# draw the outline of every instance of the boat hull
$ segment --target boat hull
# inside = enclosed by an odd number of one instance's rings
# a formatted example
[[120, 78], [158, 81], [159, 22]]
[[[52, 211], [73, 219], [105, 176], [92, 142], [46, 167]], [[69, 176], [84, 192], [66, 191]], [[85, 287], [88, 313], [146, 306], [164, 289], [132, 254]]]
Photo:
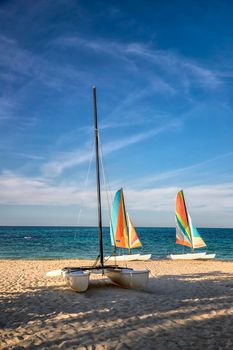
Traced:
[[216, 254], [208, 254], [205, 252], [198, 252], [200, 253], [195, 253], [177, 254], [172, 254], [168, 255], [168, 258], [174, 260], [189, 260], [206, 259], [214, 259]]
[[149, 260], [151, 258], [151, 254], [126, 254], [124, 255], [117, 255], [105, 257], [105, 261], [115, 261], [113, 262], [120, 261], [135, 261], [139, 260], [144, 261]]
[[106, 274], [109, 279], [113, 282], [117, 284], [122, 287], [136, 289], [140, 289], [145, 288], [148, 282], [149, 278], [149, 270], [136, 270], [130, 269], [124, 268], [126, 269], [117, 269], [106, 271]]
[[70, 271], [65, 271], [63, 272], [62, 273], [63, 277], [67, 285], [72, 289], [77, 292], [85, 292], [87, 289], [89, 284], [89, 280], [90, 272], [88, 271], [74, 271], [68, 272]]
[[204, 257], [200, 258], [201, 259], [213, 259], [217, 256], [216, 255], [215, 253], [211, 254], [207, 254], [207, 252]]

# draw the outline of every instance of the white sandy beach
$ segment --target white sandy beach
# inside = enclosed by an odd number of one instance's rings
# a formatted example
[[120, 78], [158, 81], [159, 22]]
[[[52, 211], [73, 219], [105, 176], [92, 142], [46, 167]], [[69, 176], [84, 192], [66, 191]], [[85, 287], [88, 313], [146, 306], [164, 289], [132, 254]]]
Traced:
[[233, 336], [232, 332], [233, 316], [233, 262], [213, 261], [165, 261], [135, 262], [128, 265], [135, 267], [148, 267], [151, 271], [150, 281], [145, 291], [127, 290], [113, 285], [105, 278], [95, 275], [89, 288], [85, 293], [77, 293], [66, 287], [61, 277], [55, 278], [49, 278], [44, 275], [47, 271], [68, 266], [75, 266], [92, 263], [87, 261], [73, 260], [41, 260], [37, 261], [15, 260], [0, 260], [1, 295], [0, 318], [1, 349], [144, 349], [233, 349]]

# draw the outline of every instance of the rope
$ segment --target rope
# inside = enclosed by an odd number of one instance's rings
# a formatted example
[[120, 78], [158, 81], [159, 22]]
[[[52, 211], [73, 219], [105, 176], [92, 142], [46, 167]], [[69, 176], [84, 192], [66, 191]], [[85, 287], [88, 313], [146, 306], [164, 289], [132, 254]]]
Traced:
[[[111, 211], [109, 196], [110, 193], [110, 195], [112, 204], [113, 200], [111, 193], [113, 193], [110, 191], [108, 178], [105, 169], [104, 164], [104, 160], [102, 146], [99, 133], [98, 134], [98, 138], [100, 150], [100, 159], [103, 176], [104, 182], [105, 192], [106, 192], [108, 208], [109, 220], [112, 229]], [[125, 259], [122, 261], [121, 262], [125, 264], [125, 265], [127, 269], [127, 260]], [[114, 251], [111, 253], [115, 253], [116, 251], [116, 247], [114, 244]], [[114, 254], [111, 254], [108, 259], [104, 260], [106, 261], [112, 256], [114, 256]], [[117, 262], [117, 258], [115, 258], [115, 266]]]
[[[103, 176], [104, 182], [104, 186], [106, 194], [107, 199], [108, 211], [110, 225], [112, 230], [113, 230], [112, 228], [111, 211], [110, 201], [113, 202], [113, 197], [112, 199], [111, 191], [109, 187], [109, 183], [107, 175], [105, 170], [104, 163], [103, 151], [101, 142], [100, 137], [98, 132], [98, 137], [100, 149], [100, 159]], [[114, 246], [112, 253], [115, 253], [116, 249], [116, 246]], [[111, 197], [109, 200], [109, 196]]]
[[[111, 200], [111, 204], [113, 200], [109, 186], [109, 183], [107, 175], [105, 169], [104, 164], [104, 160], [102, 146], [99, 133], [98, 134], [98, 138], [100, 150], [100, 159], [102, 171], [103, 175], [105, 192], [106, 192], [107, 202], [108, 208], [109, 220], [111, 228], [114, 226], [112, 226], [111, 213], [111, 209], [109, 195], [110, 193]], [[114, 253], [116, 252], [116, 248], [115, 244], [113, 249], [114, 249], [110, 255], [106, 260], [105, 258], [105, 262], [110, 259], [110, 257], [114, 256], [113, 252]], [[124, 258], [124, 261], [121, 262], [125, 264], [126, 268], [127, 266], [127, 262]], [[115, 258], [115, 266], [117, 263], [117, 258]]]
[[[94, 142], [93, 140], [91, 156], [89, 163], [88, 168], [84, 185], [84, 191], [82, 192], [81, 203], [78, 215], [77, 221], [77, 225], [78, 227], [80, 223], [80, 219], [84, 204], [84, 195], [86, 191], [87, 187], [88, 180], [89, 178], [90, 170], [93, 158], [94, 150]], [[77, 233], [76, 231], [74, 239], [76, 239], [77, 235]]]
[[111, 197], [111, 199], [110, 197], [112, 203], [112, 198], [110, 189], [109, 188], [109, 184], [106, 172], [105, 172], [103, 156], [102, 144], [101, 143], [99, 134], [98, 132], [98, 137], [100, 149], [100, 159], [102, 171], [103, 175], [105, 191], [106, 192], [108, 208], [109, 218], [110, 224], [111, 222], [111, 210], [110, 206], [109, 193]]
[[100, 259], [100, 255], [98, 255], [93, 265], [91, 266], [94, 267], [95, 267]]

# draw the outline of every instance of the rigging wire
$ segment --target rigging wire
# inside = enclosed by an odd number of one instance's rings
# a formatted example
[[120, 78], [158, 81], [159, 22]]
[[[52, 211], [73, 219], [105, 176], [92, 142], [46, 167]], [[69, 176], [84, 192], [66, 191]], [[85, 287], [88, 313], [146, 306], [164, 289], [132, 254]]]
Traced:
[[[113, 232], [113, 227], [111, 215], [111, 207], [110, 203], [112, 203], [113, 202], [112, 193], [110, 189], [109, 183], [106, 171], [105, 172], [104, 162], [103, 151], [101, 142], [99, 133], [98, 135], [100, 150], [100, 157], [102, 172], [103, 173], [104, 185], [107, 199], [108, 211], [110, 227]], [[114, 243], [114, 248], [112, 249], [112, 253], [115, 253], [116, 251], [115, 240]], [[109, 198], [110, 195], [110, 200]]]
[[[113, 227], [112, 223], [111, 214], [111, 209], [109, 197], [110, 194], [111, 203], [113, 202], [112, 193], [111, 191], [110, 191], [108, 178], [105, 169], [104, 164], [104, 160], [102, 146], [99, 133], [98, 131], [98, 137], [100, 152], [100, 159], [103, 176], [104, 181], [104, 185], [106, 193], [107, 198], [108, 210], [110, 226], [111, 228]], [[114, 243], [114, 249], [112, 253], [115, 253], [116, 251], [116, 246]], [[127, 268], [127, 261], [125, 260], [124, 262]], [[141, 250], [143, 250], [143, 247], [141, 247]], [[115, 259], [115, 263], [116, 265], [116, 261]], [[108, 260], [107, 258], [105, 261]], [[115, 241], [114, 242], [115, 244]]]
[[[84, 204], [84, 196], [86, 192], [88, 182], [89, 178], [90, 171], [93, 158], [94, 152], [94, 139], [92, 145], [92, 150], [90, 159], [86, 176], [84, 186], [84, 191], [82, 192], [81, 201], [80, 207], [77, 220], [77, 226], [79, 226], [80, 222], [80, 220]], [[76, 231], [74, 239], [76, 239], [77, 235], [77, 233]]]
[[[105, 190], [107, 199], [108, 211], [109, 217], [109, 221], [112, 227], [111, 218], [111, 210], [110, 201], [112, 204], [112, 195], [110, 189], [108, 178], [105, 170], [104, 163], [103, 153], [102, 146], [100, 139], [99, 132], [98, 135], [100, 150], [100, 160], [102, 172], [103, 173], [104, 185]], [[111, 197], [109, 200], [109, 196]]]
[[[100, 159], [103, 176], [104, 181], [104, 185], [107, 199], [108, 210], [110, 226], [113, 232], [113, 228], [111, 214], [111, 210], [110, 201], [113, 202], [112, 193], [110, 189], [109, 183], [106, 171], [105, 172], [104, 162], [103, 151], [99, 133], [98, 134], [99, 143], [100, 151]], [[108, 259], [104, 260], [107, 261], [112, 255], [112, 254], [116, 253], [116, 249], [115, 240], [114, 241], [114, 247], [111, 254]], [[117, 262], [115, 258], [115, 260], [115, 265]], [[110, 195], [110, 200], [109, 198]], [[126, 266], [127, 268], [127, 263]]]

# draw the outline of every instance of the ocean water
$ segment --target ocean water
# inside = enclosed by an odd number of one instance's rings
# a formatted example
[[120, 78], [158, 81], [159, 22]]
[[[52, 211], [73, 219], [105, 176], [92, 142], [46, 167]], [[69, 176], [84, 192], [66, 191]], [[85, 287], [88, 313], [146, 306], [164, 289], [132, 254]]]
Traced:
[[[96, 258], [99, 252], [98, 233], [97, 227], [0, 227], [0, 258], [5, 259], [44, 259], [67, 258]], [[135, 252], [148, 253], [152, 253], [152, 259], [164, 259], [169, 253], [181, 253], [185, 251], [190, 251], [190, 249], [175, 244], [175, 228], [137, 228], [138, 234], [143, 244], [143, 249], [134, 249]], [[207, 251], [210, 253], [216, 253], [216, 259], [233, 260], [233, 229], [208, 228], [202, 229], [200, 227], [199, 231], [203, 237], [207, 245]], [[109, 232], [109, 228], [103, 228], [104, 254], [109, 255], [111, 251]]]

